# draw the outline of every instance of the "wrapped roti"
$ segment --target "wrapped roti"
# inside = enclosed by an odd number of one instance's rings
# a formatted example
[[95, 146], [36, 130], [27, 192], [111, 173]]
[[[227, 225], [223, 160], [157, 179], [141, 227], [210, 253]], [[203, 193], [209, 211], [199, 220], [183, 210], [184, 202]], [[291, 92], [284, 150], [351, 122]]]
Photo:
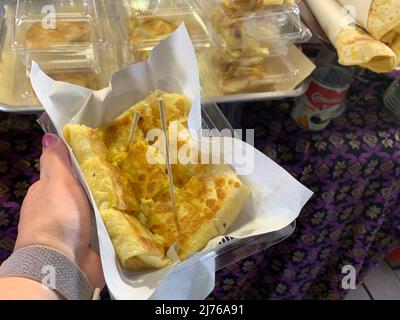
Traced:
[[353, 6], [353, 15], [357, 18], [357, 23], [370, 33], [375, 39], [383, 42], [392, 48], [399, 60], [400, 56], [400, 0], [337, 0], [344, 6]]
[[389, 72], [395, 68], [396, 64], [396, 56], [390, 48], [382, 43], [371, 38], [371, 36], [360, 27], [347, 26], [342, 29], [338, 35], [335, 46], [337, 48], [339, 55], [339, 64], [350, 66], [356, 64], [375, 72], [382, 73]]
[[400, 28], [400, 1], [396, 0], [337, 0], [344, 6], [353, 7], [352, 12], [356, 19], [358, 24], [370, 33], [376, 40], [390, 40], [394, 37], [393, 33], [399, 33], [398, 29]]
[[[393, 41], [394, 34], [400, 34], [400, 2], [397, 0], [373, 0], [370, 9], [368, 20], [368, 24], [367, 29], [371, 34], [374, 38], [382, 40], [385, 36], [389, 36], [388, 39]], [[393, 39], [390, 39], [390, 34], [392, 34]]]
[[324, 0], [323, 6], [319, 0], [305, 0], [329, 38], [331, 42], [337, 50], [339, 58], [339, 63], [347, 66], [358, 65], [368, 69], [374, 72], [383, 73], [392, 71], [397, 65], [397, 58], [392, 49], [383, 43], [375, 39], [360, 27], [356, 26], [354, 17], [335, 0]]

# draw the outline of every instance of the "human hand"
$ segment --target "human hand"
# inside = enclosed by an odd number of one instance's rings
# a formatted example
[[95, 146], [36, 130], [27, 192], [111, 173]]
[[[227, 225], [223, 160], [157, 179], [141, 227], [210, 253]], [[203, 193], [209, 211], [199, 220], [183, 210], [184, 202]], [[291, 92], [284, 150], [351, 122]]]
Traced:
[[40, 160], [40, 180], [30, 187], [22, 206], [15, 250], [32, 245], [41, 245], [53, 248], [66, 256], [76, 263], [86, 274], [93, 287], [100, 289], [104, 287], [104, 279], [99, 256], [89, 247], [91, 236], [91, 217], [89, 204], [85, 193], [73, 174], [68, 152], [63, 142], [56, 135], [48, 134], [43, 137], [43, 153]]

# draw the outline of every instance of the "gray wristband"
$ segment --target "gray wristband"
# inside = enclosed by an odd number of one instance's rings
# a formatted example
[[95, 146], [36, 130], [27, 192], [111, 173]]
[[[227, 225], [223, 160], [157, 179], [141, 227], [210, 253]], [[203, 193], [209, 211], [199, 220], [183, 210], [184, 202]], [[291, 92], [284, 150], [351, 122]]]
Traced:
[[42, 246], [28, 246], [15, 251], [0, 267], [0, 277], [22, 277], [31, 279], [40, 282], [47, 287], [56, 291], [68, 300], [91, 300], [95, 292], [85, 274], [81, 271], [77, 265], [64, 255], [54, 249]]

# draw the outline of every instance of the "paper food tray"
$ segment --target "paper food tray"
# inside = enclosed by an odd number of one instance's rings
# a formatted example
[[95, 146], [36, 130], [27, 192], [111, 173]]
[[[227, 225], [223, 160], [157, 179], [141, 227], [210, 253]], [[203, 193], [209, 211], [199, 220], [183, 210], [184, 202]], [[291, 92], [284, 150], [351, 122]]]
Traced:
[[[236, 239], [227, 237], [223, 238], [215, 249], [195, 254], [179, 264], [175, 269], [173, 275], [167, 275], [162, 281], [167, 282], [174, 281], [175, 277], [178, 286], [183, 284], [179, 283], [179, 278], [186, 277], [189, 272], [193, 280], [193, 284], [201, 286], [203, 278], [209, 277], [209, 271], [205, 266], [213, 266], [217, 271], [234, 263], [265, 250], [274, 245], [286, 239], [294, 232], [296, 224], [295, 221], [280, 230], [257, 236], [241, 239]], [[215, 129], [219, 131], [232, 128], [223, 114], [215, 103], [202, 104], [202, 123], [203, 129]], [[57, 133], [47, 114], [43, 114], [37, 121], [45, 133]], [[153, 296], [152, 299], [157, 299], [157, 296]], [[162, 289], [158, 292], [162, 295]], [[130, 271], [124, 271], [129, 274]]]
[[[15, 22], [13, 26], [13, 36], [12, 47], [18, 51], [45, 50], [67, 50], [78, 47], [101, 46], [105, 43], [103, 26], [102, 25], [102, 17], [98, 9], [98, 1], [92, 0], [73, 0], [67, 1], [59, 0], [55, 0], [51, 2], [43, 0], [18, 0], [16, 4], [15, 15]], [[70, 37], [66, 39], [53, 39], [53, 41], [45, 37], [41, 37], [41, 34], [45, 35], [46, 29], [56, 28], [59, 23], [65, 29], [69, 28]], [[32, 38], [28, 42], [28, 31]], [[47, 8], [44, 12], [42, 13], [43, 8]]]

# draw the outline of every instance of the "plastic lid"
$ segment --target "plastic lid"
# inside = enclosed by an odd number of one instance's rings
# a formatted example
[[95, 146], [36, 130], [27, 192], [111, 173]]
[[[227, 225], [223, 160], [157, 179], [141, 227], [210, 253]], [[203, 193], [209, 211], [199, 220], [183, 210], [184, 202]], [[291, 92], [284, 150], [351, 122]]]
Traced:
[[31, 0], [17, 0], [13, 37], [13, 48], [17, 50], [54, 50], [61, 49], [68, 50], [74, 47], [84, 47], [102, 44], [104, 41], [102, 24], [99, 18], [98, 11], [95, 0], [71, 0], [67, 1], [55, 0], [49, 4], [49, 1], [41, 0], [29, 1]]
[[185, 8], [157, 9], [146, 11], [133, 11], [130, 15], [129, 43], [136, 48], [140, 50], [150, 50], [162, 40], [166, 38], [170, 33], [174, 32], [179, 25], [184, 22], [194, 46], [195, 47], [209, 47], [212, 37], [198, 12], [193, 7], [187, 7]]
[[221, 1], [217, 0], [199, 1], [199, 4], [208, 15], [214, 28], [220, 35], [222, 42], [225, 47], [236, 48], [255, 46], [259, 41], [268, 42], [276, 42], [291, 43], [306, 42], [311, 38], [312, 34], [304, 25], [301, 21], [299, 7], [295, 5], [269, 6], [253, 11], [232, 14]]
[[262, 9], [269, 6], [276, 5], [292, 5], [296, 3], [296, 0], [250, 0], [252, 1], [246, 0], [221, 0], [220, 2], [227, 10], [231, 14], [239, 14], [245, 12], [253, 11]]
[[225, 55], [225, 59], [236, 58], [245, 57], [243, 58], [250, 57], [265, 57], [286, 56], [288, 53], [288, 47], [283, 43], [269, 43], [260, 41], [258, 45], [254, 46], [243, 46], [240, 48], [228, 48], [226, 47], [222, 49]]
[[[57, 81], [61, 81], [71, 83], [94, 90], [98, 90], [105, 86], [106, 84], [103, 74], [100, 69], [97, 69], [89, 65], [85, 65], [82, 61], [82, 63], [74, 68], [66, 67], [61, 66], [63, 65], [48, 64], [44, 63], [40, 64], [41, 69], [45, 72], [48, 76]], [[30, 82], [29, 73], [27, 73], [24, 82], [17, 86], [16, 91], [21, 93], [24, 98], [34, 97], [35, 95], [32, 87]]]
[[100, 69], [100, 64], [94, 54], [92, 50], [88, 50], [84, 51], [68, 52], [63, 53], [45, 52], [39, 52], [31, 53], [26, 55], [26, 62], [27, 70], [30, 70], [30, 66], [32, 61], [36, 61], [44, 72], [51, 72], [54, 70], [79, 70], [96, 69]]
[[42, 70], [54, 80], [67, 82], [79, 85], [90, 89], [97, 90], [107, 85], [107, 73], [104, 68], [104, 64], [103, 57], [98, 55], [95, 50], [89, 49], [83, 50], [67, 52], [56, 52], [40, 51], [30, 52], [25, 55], [25, 70], [26, 76], [22, 84], [16, 84], [16, 91], [23, 92], [23, 98], [35, 96], [30, 83], [29, 75], [31, 67], [33, 61], [37, 62]]

